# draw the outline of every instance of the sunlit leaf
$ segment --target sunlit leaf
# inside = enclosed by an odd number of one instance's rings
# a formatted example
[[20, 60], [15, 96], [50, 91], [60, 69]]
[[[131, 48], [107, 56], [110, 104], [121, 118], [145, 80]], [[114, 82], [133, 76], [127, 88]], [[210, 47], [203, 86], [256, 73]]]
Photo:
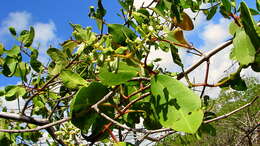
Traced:
[[77, 88], [81, 86], [88, 86], [89, 83], [85, 80], [78, 74], [73, 72], [70, 70], [63, 70], [60, 75], [61, 78], [63, 82], [64, 86], [68, 87], [69, 88]]
[[249, 36], [246, 34], [244, 30], [240, 29], [236, 32], [236, 35], [233, 41], [233, 43], [234, 47], [232, 51], [232, 55], [234, 59], [239, 61], [240, 64], [244, 65], [248, 65], [248, 64], [253, 62], [255, 57], [255, 50], [253, 45], [250, 40]]
[[201, 124], [203, 117], [203, 113], [201, 109], [201, 102], [199, 96], [197, 95], [191, 90], [184, 85], [179, 81], [175, 79], [165, 75], [157, 75], [152, 79], [151, 86], [151, 90], [153, 97], [152, 104], [153, 102], [154, 109], [158, 115], [159, 118], [162, 125], [165, 127], [171, 128], [177, 131], [181, 131], [189, 133], [195, 133]]
[[109, 86], [118, 85], [124, 83], [136, 76], [139, 70], [138, 68], [131, 66], [130, 66], [123, 62], [121, 62], [117, 70], [113, 72], [109, 71], [109, 67], [106, 65], [103, 66], [100, 70], [99, 77], [102, 83], [106, 85], [111, 85]]

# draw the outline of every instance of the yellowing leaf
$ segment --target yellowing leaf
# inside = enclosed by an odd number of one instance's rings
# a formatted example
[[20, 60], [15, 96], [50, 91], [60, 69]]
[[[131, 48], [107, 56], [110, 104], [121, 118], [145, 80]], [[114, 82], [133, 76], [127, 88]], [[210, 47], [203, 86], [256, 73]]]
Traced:
[[173, 22], [175, 25], [176, 26], [180, 27], [181, 29], [189, 31], [189, 30], [193, 30], [194, 28], [193, 22], [192, 21], [190, 17], [184, 12], [181, 14], [182, 20], [179, 22], [178, 22], [176, 17], [173, 18]]
[[181, 28], [176, 28], [173, 32], [173, 36], [179, 43], [184, 44], [189, 46], [189, 43], [185, 40], [183, 32]]

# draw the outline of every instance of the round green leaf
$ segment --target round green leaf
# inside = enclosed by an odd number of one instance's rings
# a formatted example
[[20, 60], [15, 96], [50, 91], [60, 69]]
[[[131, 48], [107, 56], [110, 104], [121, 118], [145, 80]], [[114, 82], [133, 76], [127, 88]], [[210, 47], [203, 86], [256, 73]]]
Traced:
[[203, 117], [203, 113], [201, 109], [201, 101], [198, 95], [197, 95], [191, 90], [184, 85], [179, 81], [175, 79], [165, 75], [157, 75], [152, 79], [151, 84], [151, 91], [153, 96], [152, 101], [154, 109], [158, 115], [159, 118], [162, 125], [165, 127], [171, 128], [177, 131], [181, 131], [189, 133], [195, 133], [201, 124]]

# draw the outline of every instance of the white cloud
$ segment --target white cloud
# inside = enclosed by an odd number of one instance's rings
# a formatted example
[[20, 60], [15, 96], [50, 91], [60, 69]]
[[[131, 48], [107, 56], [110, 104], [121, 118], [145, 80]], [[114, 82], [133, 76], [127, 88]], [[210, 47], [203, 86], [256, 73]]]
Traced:
[[212, 48], [218, 45], [226, 40], [231, 37], [231, 36], [228, 31], [228, 26], [230, 22], [230, 21], [224, 18], [221, 18], [218, 23], [214, 23], [214, 21], [210, 21], [210, 23], [206, 25], [203, 29], [203, 31], [200, 36], [203, 40], [204, 42], [204, 46], [201, 48], [209, 49], [207, 48]]
[[46, 42], [48, 42], [54, 40], [56, 38], [56, 34], [55, 33], [56, 29], [55, 25], [53, 21], [48, 22], [50, 23], [46, 23], [38, 22], [34, 24], [35, 32], [36, 36], [35, 34], [35, 41]]
[[142, 5], [143, 3], [144, 5], [145, 6], [151, 3], [153, 0], [134, 0], [134, 5], [136, 8], [140, 8]]
[[39, 50], [39, 60], [44, 62], [45, 63], [47, 62], [48, 58], [46, 54], [46, 51], [50, 45], [57, 46], [61, 39], [58, 38], [56, 34], [56, 27], [54, 22], [50, 20], [50, 21], [46, 23], [44, 22], [33, 22], [32, 19], [32, 14], [28, 12], [24, 11], [20, 12], [13, 12], [9, 13], [7, 17], [3, 19], [0, 27], [0, 38], [4, 43], [8, 43], [10, 36], [8, 28], [11, 26], [15, 28], [18, 33], [23, 30], [25, 29], [29, 29], [29, 26], [33, 26], [35, 29], [35, 35], [33, 47], [34, 46], [38, 48], [38, 45], [40, 45]]
[[2, 21], [1, 26], [0, 32], [0, 36], [3, 35], [7, 34], [8, 33], [8, 29], [11, 25], [13, 27], [18, 31], [20, 31], [27, 28], [28, 27], [31, 20], [31, 14], [27, 12], [23, 11], [24, 12], [13, 12], [9, 13], [9, 15]]
[[55, 32], [56, 32], [56, 27], [54, 22], [52, 21], [47, 22], [49, 23], [45, 23], [39, 22], [35, 23], [33, 26], [35, 29], [35, 35], [34, 44], [37, 45], [39, 44], [40, 45], [39, 52], [39, 60], [45, 63], [47, 63], [48, 59], [46, 52], [50, 45], [54, 46], [58, 45], [58, 44], [60, 40], [57, 36]]

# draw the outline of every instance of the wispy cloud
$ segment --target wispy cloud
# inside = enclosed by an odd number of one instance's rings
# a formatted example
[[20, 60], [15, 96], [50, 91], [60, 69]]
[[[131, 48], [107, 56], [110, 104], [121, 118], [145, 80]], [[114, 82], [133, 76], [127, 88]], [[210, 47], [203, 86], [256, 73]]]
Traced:
[[20, 31], [27, 28], [31, 22], [31, 16], [32, 18], [31, 14], [25, 11], [21, 11], [23, 12], [13, 12], [9, 13], [7, 17], [3, 20], [1, 24], [0, 35], [1, 36], [5, 35], [9, 33], [8, 29], [10, 26], [15, 27], [17, 31]]
[[1, 42], [7, 43], [10, 39], [10, 35], [8, 29], [11, 26], [15, 28], [17, 32], [19, 32], [25, 29], [29, 29], [29, 26], [33, 26], [35, 29], [35, 37], [33, 46], [38, 48], [39, 45], [39, 51], [40, 55], [39, 59], [45, 63], [47, 62], [48, 58], [46, 54], [46, 51], [50, 45], [52, 45], [57, 46], [61, 39], [57, 36], [55, 23], [51, 20], [48, 22], [34, 22], [33, 20], [33, 16], [31, 13], [24, 11], [18, 12], [20, 11], [16, 12], [10, 12], [6, 18], [2, 20], [2, 22], [0, 26], [0, 38]]

